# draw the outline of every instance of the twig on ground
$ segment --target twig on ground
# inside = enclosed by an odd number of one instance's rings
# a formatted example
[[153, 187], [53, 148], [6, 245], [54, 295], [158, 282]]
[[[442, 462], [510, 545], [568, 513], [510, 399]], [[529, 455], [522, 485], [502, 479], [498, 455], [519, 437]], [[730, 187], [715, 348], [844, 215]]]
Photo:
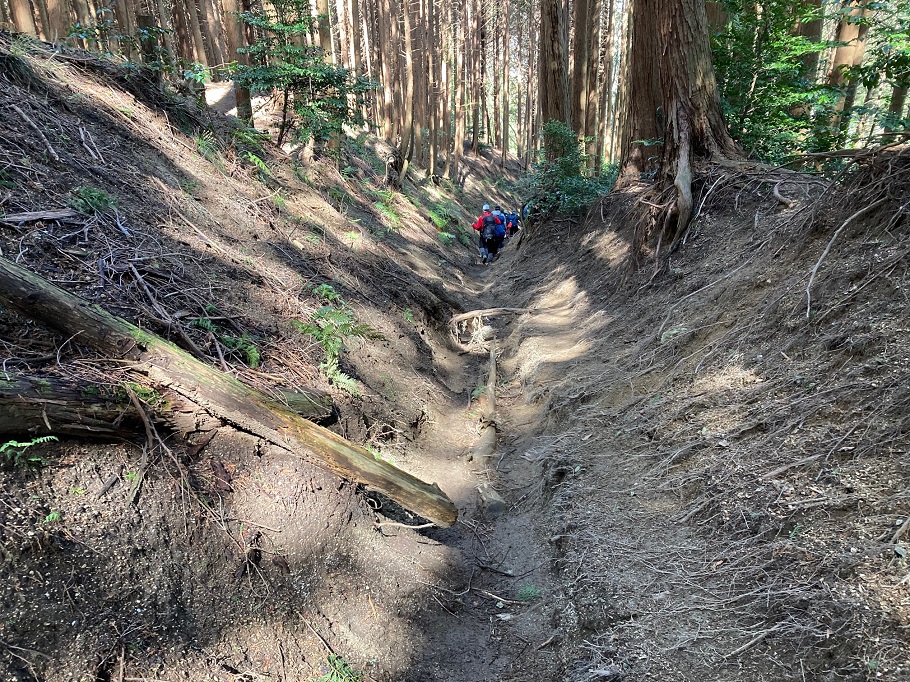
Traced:
[[866, 213], [884, 203], [886, 198], [882, 197], [877, 201], [857, 211], [845, 220], [832, 236], [823, 252], [816, 263], [810, 275], [806, 290], [807, 303], [806, 314], [807, 320], [811, 315], [811, 288], [818, 270], [831, 249], [838, 236], [849, 224]]

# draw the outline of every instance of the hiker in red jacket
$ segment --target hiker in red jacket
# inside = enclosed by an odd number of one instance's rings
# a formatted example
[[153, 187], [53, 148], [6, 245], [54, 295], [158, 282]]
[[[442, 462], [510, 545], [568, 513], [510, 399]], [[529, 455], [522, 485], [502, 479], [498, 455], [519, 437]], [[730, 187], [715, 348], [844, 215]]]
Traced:
[[489, 204], [483, 205], [483, 213], [471, 227], [479, 232], [480, 242], [480, 251], [484, 264], [488, 263], [492, 263], [498, 252], [500, 240], [497, 231], [497, 225], [501, 224], [500, 219], [491, 213]]

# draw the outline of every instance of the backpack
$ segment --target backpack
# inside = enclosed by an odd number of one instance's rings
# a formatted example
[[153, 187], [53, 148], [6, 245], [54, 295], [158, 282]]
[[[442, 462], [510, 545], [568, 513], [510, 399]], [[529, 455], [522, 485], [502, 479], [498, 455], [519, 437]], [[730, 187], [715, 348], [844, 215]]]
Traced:
[[482, 239], [487, 240], [492, 240], [497, 237], [496, 220], [493, 215], [485, 215], [483, 218], [483, 224], [481, 234]]
[[518, 227], [518, 215], [514, 212], [512, 212], [506, 216], [506, 224], [514, 229]]

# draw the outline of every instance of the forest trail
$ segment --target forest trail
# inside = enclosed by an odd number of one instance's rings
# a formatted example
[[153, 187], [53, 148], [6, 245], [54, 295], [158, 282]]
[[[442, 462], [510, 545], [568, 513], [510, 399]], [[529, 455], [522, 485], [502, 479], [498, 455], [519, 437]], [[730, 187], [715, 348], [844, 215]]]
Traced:
[[[906, 680], [910, 672], [908, 563], [908, 393], [906, 184], [881, 180], [897, 169], [910, 178], [910, 152], [904, 147], [860, 157], [850, 186], [830, 189], [817, 181], [785, 187], [795, 203], [783, 207], [774, 193], [786, 180], [717, 169], [700, 196], [700, 218], [662, 267], [629, 265], [641, 246], [627, 217], [636, 189], [605, 197], [582, 218], [563, 218], [531, 228], [490, 267], [477, 266], [469, 217], [485, 201], [509, 202], [493, 150], [463, 158], [464, 187], [444, 186], [418, 174], [397, 193], [383, 185], [385, 145], [361, 132], [346, 139], [340, 159], [296, 161], [223, 118], [130, 79], [107, 63], [11, 53], [0, 44], [9, 72], [0, 73], [0, 88], [35, 125], [0, 107], [2, 174], [0, 253], [48, 280], [151, 331], [195, 346], [211, 365], [262, 391], [319, 389], [332, 395], [335, 432], [446, 491], [458, 505], [461, 520], [451, 528], [428, 527], [412, 513], [230, 423], [201, 418], [188, 437], [164, 431], [106, 442], [72, 438], [9, 450], [0, 473], [0, 671], [14, 682], [130, 680], [465, 682], [758, 681]], [[147, 417], [169, 408], [166, 397], [68, 335], [4, 308], [0, 311], [3, 387], [24, 374], [42, 390], [61, 378], [80, 382], [86, 397], [135, 395]], [[453, 314], [494, 307], [525, 308], [531, 312], [487, 318], [497, 337], [497, 448], [488, 461], [470, 453], [480, 441], [489, 352], [450, 331]], [[486, 485], [502, 495], [502, 509], [482, 503], [477, 488]], [[861, 222], [849, 223], [856, 196], [871, 197]], [[55, 433], [39, 417], [20, 438]]]

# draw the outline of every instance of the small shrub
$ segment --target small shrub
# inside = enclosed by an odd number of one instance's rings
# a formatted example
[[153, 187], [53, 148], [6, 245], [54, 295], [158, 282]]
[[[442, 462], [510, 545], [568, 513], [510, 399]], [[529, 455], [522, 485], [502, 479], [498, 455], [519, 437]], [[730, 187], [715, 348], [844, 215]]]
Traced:
[[455, 242], [456, 238], [454, 234], [447, 232], [439, 232], [438, 237], [441, 243], [446, 246], [451, 246]]
[[83, 186], [72, 191], [69, 200], [70, 206], [82, 214], [91, 216], [99, 214], [111, 209], [116, 208], [117, 204], [116, 199], [104, 191], [98, 188], [87, 186]]
[[539, 599], [542, 595], [542, 591], [532, 583], [528, 582], [524, 582], [519, 588], [516, 594], [517, 600], [523, 602], [530, 602]]
[[362, 674], [354, 670], [348, 662], [343, 657], [333, 654], [328, 656], [329, 672], [318, 679], [317, 682], [363, 682], [364, 678]]

